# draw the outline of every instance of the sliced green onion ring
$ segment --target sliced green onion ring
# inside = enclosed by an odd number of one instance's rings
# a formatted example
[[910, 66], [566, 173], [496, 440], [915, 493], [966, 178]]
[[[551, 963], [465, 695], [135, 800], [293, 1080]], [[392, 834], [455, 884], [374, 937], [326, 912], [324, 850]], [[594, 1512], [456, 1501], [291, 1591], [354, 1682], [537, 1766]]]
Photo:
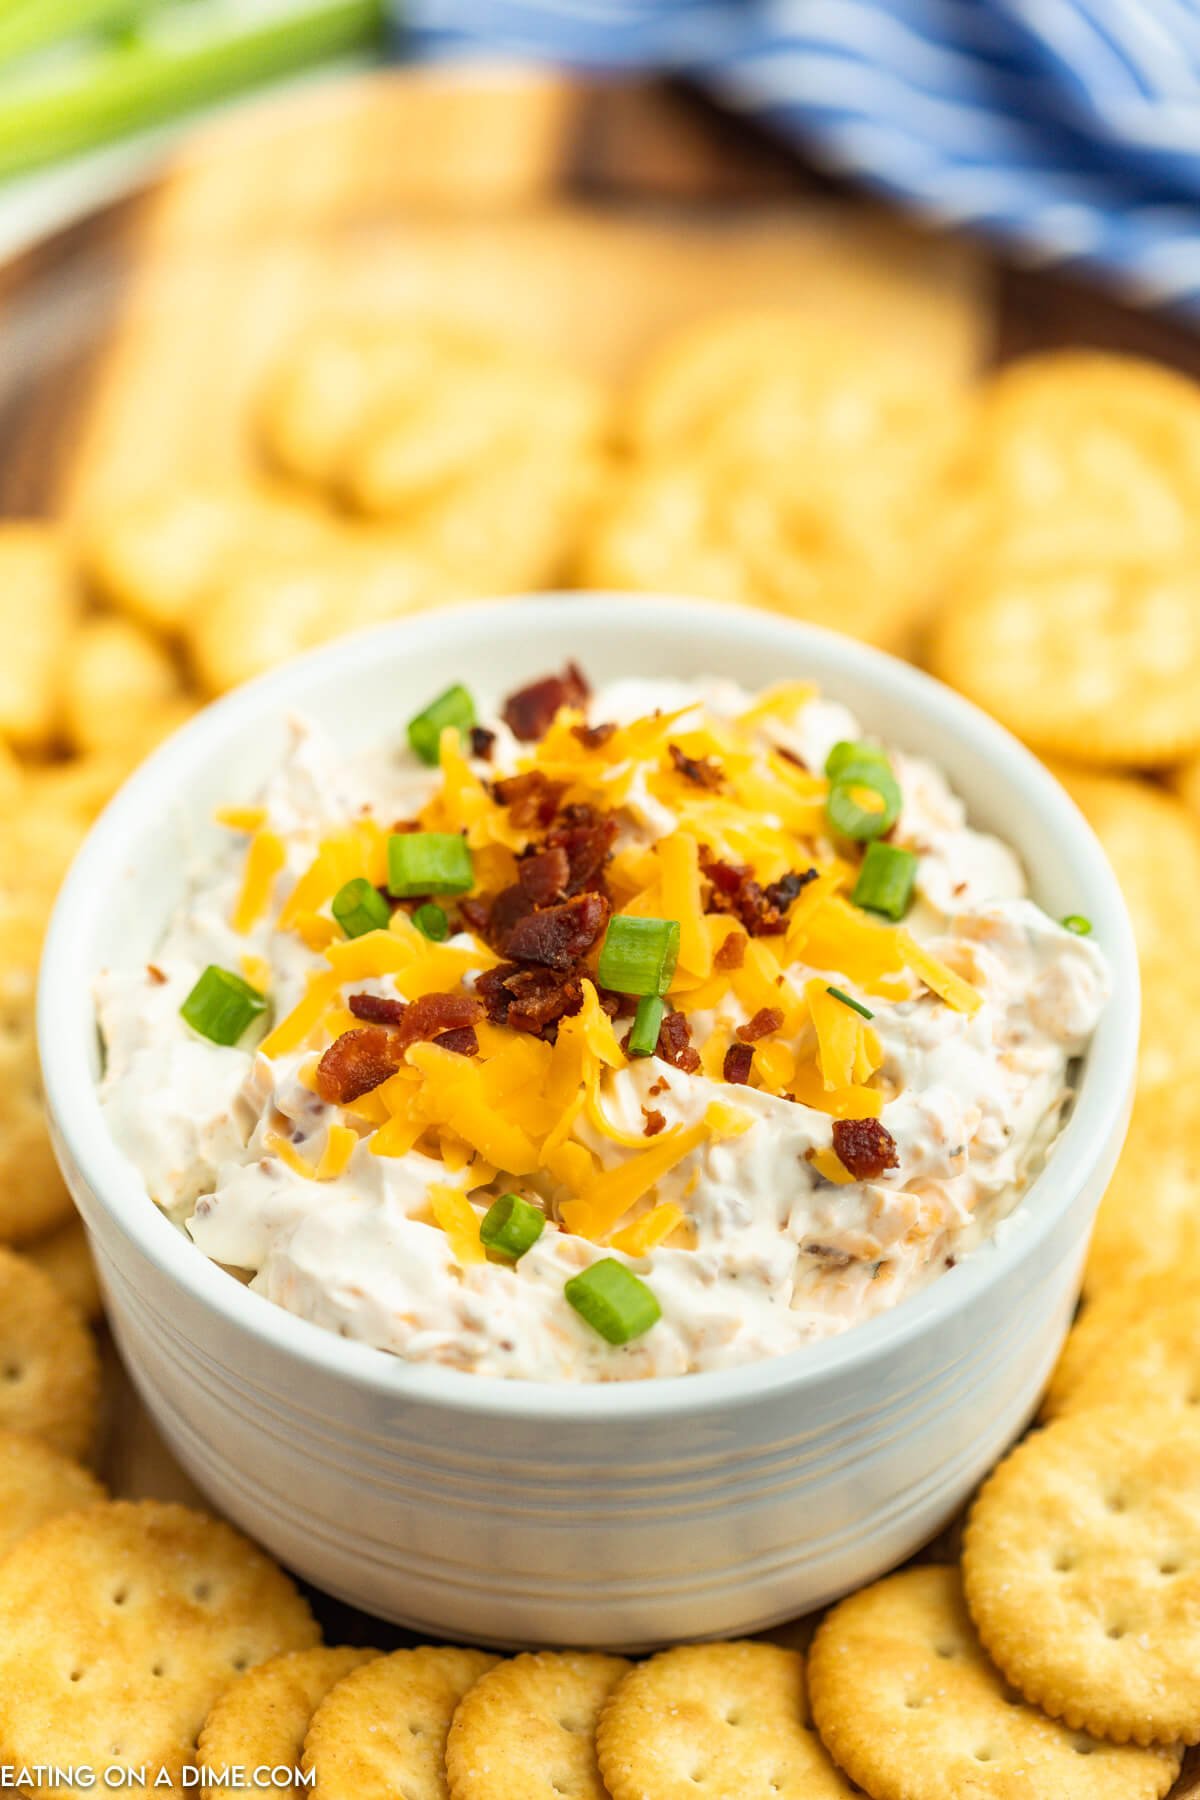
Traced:
[[348, 938], [356, 938], [374, 930], [385, 929], [389, 922], [390, 912], [386, 901], [365, 877], [357, 877], [345, 883], [334, 896], [331, 905], [332, 915]]
[[416, 908], [412, 915], [413, 923], [420, 932], [433, 942], [444, 942], [450, 934], [449, 918], [443, 908], [429, 901]]
[[897, 922], [904, 918], [911, 904], [915, 885], [918, 863], [915, 853], [908, 849], [874, 840], [868, 845], [851, 897], [853, 904]]
[[891, 769], [885, 763], [853, 763], [845, 766], [831, 786], [826, 799], [826, 812], [830, 824], [839, 834], [857, 841], [865, 841], [883, 836], [899, 819], [902, 802], [901, 790]]
[[393, 833], [388, 840], [388, 891], [396, 897], [407, 898], [438, 894], [459, 894], [468, 892], [474, 883], [472, 854], [461, 834], [421, 833]]
[[610, 991], [639, 996], [666, 993], [675, 971], [680, 943], [679, 921], [633, 917], [617, 914], [610, 919], [600, 953], [597, 972], [600, 985]]
[[464, 732], [476, 724], [476, 709], [470, 692], [460, 684], [454, 684], [409, 721], [407, 732], [410, 745], [423, 762], [434, 767], [439, 763], [441, 732], [449, 726]]
[[628, 1042], [628, 1055], [633, 1056], [647, 1056], [655, 1053], [662, 1021], [666, 1008], [664, 999], [659, 994], [648, 994], [640, 997]]
[[502, 1196], [489, 1208], [480, 1225], [480, 1240], [486, 1248], [515, 1261], [519, 1260], [540, 1237], [545, 1227], [545, 1216], [541, 1209], [516, 1194], [509, 1193]]
[[215, 1044], [227, 1047], [235, 1046], [250, 1024], [265, 1012], [268, 1003], [264, 994], [235, 973], [215, 965], [209, 965], [200, 976], [180, 1007], [181, 1016], [192, 1029]]
[[1093, 928], [1091, 920], [1081, 914], [1070, 914], [1063, 917], [1061, 921], [1063, 928], [1076, 935], [1087, 936], [1091, 934]]
[[566, 1282], [564, 1292], [566, 1299], [583, 1320], [611, 1344], [622, 1345], [645, 1333], [661, 1318], [661, 1308], [650, 1287], [615, 1258], [603, 1258]]

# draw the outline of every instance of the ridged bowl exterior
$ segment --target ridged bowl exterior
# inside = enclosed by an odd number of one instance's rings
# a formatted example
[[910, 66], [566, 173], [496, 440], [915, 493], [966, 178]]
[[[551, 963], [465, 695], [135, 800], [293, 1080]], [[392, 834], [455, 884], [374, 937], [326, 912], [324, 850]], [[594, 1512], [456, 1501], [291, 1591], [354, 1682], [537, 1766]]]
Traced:
[[[752, 1630], [819, 1606], [910, 1555], [948, 1519], [1030, 1416], [1071, 1316], [1088, 1227], [1124, 1136], [1137, 1032], [1136, 964], [1122, 902], [1093, 838], [1059, 788], [998, 728], [914, 672], [853, 644], [770, 618], [666, 601], [562, 598], [427, 615], [303, 660], [206, 713], [152, 760], [98, 824], [63, 894], [48, 944], [40, 1003], [43, 1062], [57, 1151], [93, 1241], [118, 1344], [138, 1388], [176, 1455], [218, 1507], [322, 1589], [417, 1630], [478, 1642], [634, 1646]], [[159, 1214], [107, 1136], [95, 1098], [96, 1047], [89, 981], [105, 959], [148, 952], [181, 888], [179, 866], [160, 867], [173, 816], [191, 837], [221, 799], [246, 797], [279, 750], [264, 722], [293, 706], [337, 722], [337, 702], [354, 695], [354, 741], [388, 732], [450, 678], [498, 693], [572, 655], [601, 680], [619, 673], [729, 674], [751, 686], [810, 674], [888, 738], [941, 760], [980, 818], [1017, 844], [1049, 909], [1088, 912], [1113, 966], [1115, 995], [1086, 1063], [1075, 1112], [1046, 1170], [993, 1242], [893, 1312], [823, 1345], [746, 1368], [672, 1381], [577, 1388], [497, 1381], [406, 1364], [293, 1319], [209, 1263]]]

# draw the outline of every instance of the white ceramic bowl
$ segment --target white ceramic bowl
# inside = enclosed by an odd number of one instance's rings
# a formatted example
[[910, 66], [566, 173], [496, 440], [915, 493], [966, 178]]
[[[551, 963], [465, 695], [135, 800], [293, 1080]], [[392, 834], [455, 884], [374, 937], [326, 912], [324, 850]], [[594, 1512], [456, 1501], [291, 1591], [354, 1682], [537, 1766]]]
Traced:
[[[1030, 1416], [1070, 1317], [1089, 1225], [1124, 1135], [1135, 1061], [1138, 997], [1133, 941], [1116, 883], [1091, 832], [1054, 780], [1004, 731], [921, 673], [855, 643], [765, 614], [647, 598], [558, 596], [426, 614], [347, 640], [283, 668], [207, 710], [155, 754], [116, 798], [83, 846], [54, 913], [40, 981], [40, 1045], [52, 1125], [63, 1168], [92, 1237], [116, 1336], [137, 1386], [179, 1459], [218, 1507], [324, 1590], [419, 1630], [475, 1641], [631, 1645], [748, 1631], [814, 1608], [905, 1558], [949, 1517]], [[812, 677], [886, 739], [942, 764], [978, 822], [1010, 841], [1023, 856], [1037, 897], [1052, 914], [1086, 913], [1111, 964], [1115, 990], [1086, 1062], [1075, 1108], [1052, 1159], [998, 1239], [896, 1309], [830, 1342], [752, 1366], [666, 1381], [578, 1387], [510, 1382], [405, 1362], [323, 1331], [256, 1296], [205, 1258], [158, 1212], [107, 1132], [95, 1091], [99, 1049], [90, 988], [99, 965], [148, 957], [180, 892], [183, 844], [206, 841], [215, 805], [250, 797], [281, 754], [286, 711], [305, 711], [351, 748], [394, 733], [429, 694], [457, 678], [493, 698], [575, 657], [592, 678], [718, 674], [755, 688], [784, 677]]]

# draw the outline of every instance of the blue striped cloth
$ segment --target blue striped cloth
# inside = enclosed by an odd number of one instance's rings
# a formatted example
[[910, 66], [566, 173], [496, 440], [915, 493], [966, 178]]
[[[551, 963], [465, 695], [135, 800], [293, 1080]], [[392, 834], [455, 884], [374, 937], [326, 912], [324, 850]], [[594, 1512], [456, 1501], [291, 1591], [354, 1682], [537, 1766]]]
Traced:
[[1101, 274], [1138, 301], [1200, 311], [1200, 12], [1193, 0], [405, 0], [410, 48], [421, 58], [504, 53], [594, 71], [658, 68], [689, 77], [823, 162], [940, 224], [986, 232], [1036, 263]]

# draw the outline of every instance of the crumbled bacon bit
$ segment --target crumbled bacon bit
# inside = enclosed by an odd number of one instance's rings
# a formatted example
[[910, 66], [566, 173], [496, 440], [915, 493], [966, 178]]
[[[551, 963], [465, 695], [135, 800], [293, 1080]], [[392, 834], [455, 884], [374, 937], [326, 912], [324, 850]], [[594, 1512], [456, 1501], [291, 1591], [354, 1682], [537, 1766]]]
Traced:
[[520, 859], [518, 866], [518, 885], [534, 906], [547, 906], [565, 898], [570, 877], [570, 863], [565, 849], [557, 845]]
[[561, 707], [583, 707], [590, 693], [586, 680], [574, 662], [569, 662], [561, 675], [544, 677], [509, 696], [503, 706], [502, 717], [515, 736], [523, 742], [535, 741], [546, 733]]
[[727, 1082], [740, 1085], [749, 1082], [754, 1053], [752, 1045], [742, 1042], [730, 1045], [725, 1056], [723, 1066], [723, 1076]]
[[604, 873], [617, 832], [617, 821], [589, 806], [577, 805], [564, 808], [546, 838], [546, 848], [564, 850], [569, 864], [566, 893], [572, 895], [591, 890], [603, 891]]
[[891, 1135], [877, 1118], [854, 1120], [835, 1120], [832, 1130], [833, 1147], [839, 1159], [855, 1180], [874, 1180], [888, 1169], [899, 1166], [897, 1146]]
[[477, 1035], [473, 1026], [465, 1026], [448, 1030], [440, 1034], [432, 1040], [436, 1046], [459, 1055], [473, 1057], [479, 1053], [479, 1045]]
[[578, 975], [561, 973], [545, 968], [523, 969], [513, 964], [502, 964], [483, 973], [476, 983], [476, 991], [486, 1006], [489, 1020], [554, 1041], [559, 1021], [580, 1011], [583, 1001], [582, 983]]
[[609, 722], [591, 726], [581, 723], [572, 727], [572, 733], [586, 749], [600, 749], [614, 736], [617, 729], [615, 723]]
[[391, 834], [409, 834], [417, 832], [422, 829], [419, 821], [411, 819], [400, 819], [393, 822], [390, 827]]
[[347, 1105], [378, 1086], [396, 1072], [402, 1062], [403, 1048], [396, 1033], [373, 1024], [342, 1033], [323, 1053], [316, 1070], [316, 1086], [321, 1099], [330, 1104]]
[[496, 737], [495, 732], [475, 724], [470, 731], [470, 750], [472, 757], [490, 762]]
[[486, 939], [488, 935], [491, 910], [490, 903], [481, 897], [469, 897], [459, 900], [458, 905], [459, 919], [476, 935]]
[[146, 965], [147, 974], [151, 983], [158, 986], [165, 985], [168, 980], [167, 975], [156, 965], [151, 963]]
[[447, 1033], [473, 1027], [484, 1015], [484, 1005], [480, 999], [464, 993], [431, 993], [420, 997], [408, 1005], [396, 1035], [403, 1049], [419, 1041], [437, 1040]]
[[809, 772], [809, 766], [802, 756], [793, 750], [783, 745], [775, 745], [774, 748], [777, 754], [782, 758], [805, 772]]
[[699, 1054], [691, 1044], [691, 1030], [686, 1017], [680, 1010], [666, 1012], [662, 1020], [656, 1050], [658, 1056], [685, 1073], [694, 1073], [702, 1066]]
[[654, 1137], [663, 1131], [666, 1123], [665, 1115], [659, 1109], [648, 1109], [644, 1105], [641, 1109], [645, 1121], [643, 1132], [646, 1137]]
[[401, 1000], [362, 992], [349, 996], [348, 1009], [354, 1017], [376, 1024], [394, 1026], [400, 1026], [407, 1010], [407, 1004]]
[[675, 768], [680, 775], [695, 785], [710, 790], [720, 790], [724, 781], [723, 771], [713, 759], [708, 757], [694, 758], [685, 753], [678, 744], [670, 743], [668, 750]]
[[666, 1079], [660, 1077], [648, 1090], [648, 1097], [655, 1098], [668, 1090], [670, 1084]]
[[520, 922], [534, 911], [534, 903], [518, 883], [503, 890], [491, 900], [483, 933], [490, 944], [502, 955], [507, 955], [510, 935]]
[[532, 963], [562, 972], [568, 971], [581, 960], [604, 933], [610, 910], [607, 899], [597, 893], [585, 893], [558, 905], [531, 912], [517, 922], [508, 934], [506, 953], [513, 961]]
[[779, 1029], [783, 1022], [784, 1015], [779, 1009], [765, 1007], [759, 1009], [746, 1024], [737, 1028], [736, 1037], [744, 1043], [751, 1044]]
[[740, 931], [731, 931], [725, 938], [714, 955], [714, 967], [723, 971], [736, 970], [744, 965], [746, 945], [748, 941], [746, 935]]
[[496, 781], [491, 788], [497, 803], [509, 810], [512, 824], [519, 830], [546, 829], [554, 819], [564, 790], [564, 784], [550, 780], [541, 770], [536, 769]]
[[790, 873], [763, 888], [747, 865], [735, 865], [716, 858], [702, 849], [701, 866], [711, 890], [705, 905], [706, 912], [729, 914], [739, 919], [749, 936], [778, 935], [786, 929], [786, 912], [803, 887], [818, 876], [815, 869]]

